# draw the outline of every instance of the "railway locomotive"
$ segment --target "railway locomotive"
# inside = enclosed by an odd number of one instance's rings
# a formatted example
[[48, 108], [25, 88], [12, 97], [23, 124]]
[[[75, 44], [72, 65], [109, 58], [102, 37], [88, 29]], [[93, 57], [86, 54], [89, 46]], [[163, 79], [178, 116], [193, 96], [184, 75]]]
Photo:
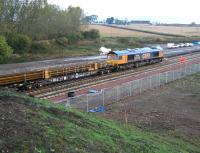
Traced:
[[9, 86], [16, 87], [21, 90], [30, 90], [34, 88], [38, 88], [52, 83], [81, 78], [90, 76], [95, 75], [100, 75], [104, 74], [132, 68], [137, 67], [144, 65], [149, 64], [160, 62], [163, 60], [164, 56], [163, 50], [156, 48], [140, 48], [138, 49], [130, 49], [119, 51], [112, 51], [107, 54], [107, 59], [101, 61], [83, 62], [65, 66], [59, 67], [50, 68], [41, 70], [26, 72], [19, 73], [15, 74], [3, 75], [0, 76], [0, 86]]
[[121, 51], [113, 51], [109, 53], [108, 54], [108, 58], [107, 63], [113, 67], [119, 69], [123, 69], [133, 67], [137, 67], [142, 65], [155, 63], [160, 62], [162, 61], [164, 57], [164, 53], [160, 49], [154, 48], [142, 48], [140, 49], [129, 49]]

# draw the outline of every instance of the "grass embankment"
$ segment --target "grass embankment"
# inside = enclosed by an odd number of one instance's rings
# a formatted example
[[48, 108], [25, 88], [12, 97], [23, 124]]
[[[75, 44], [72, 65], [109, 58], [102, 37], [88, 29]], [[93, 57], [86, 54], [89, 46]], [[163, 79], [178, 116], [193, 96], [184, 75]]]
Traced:
[[100, 53], [98, 50], [99, 50], [100, 46], [100, 44], [93, 42], [88, 43], [90, 44], [77, 45], [61, 46], [57, 44], [51, 44], [44, 49], [32, 50], [31, 50], [26, 53], [19, 54], [15, 54], [11, 57], [8, 59], [7, 59], [5, 63], [12, 63], [27, 62], [32, 61], [45, 60], [59, 58], [64, 58], [80, 56], [96, 55]]
[[156, 152], [160, 153], [187, 152], [199, 152], [199, 148], [193, 144], [170, 136], [160, 136], [156, 134], [144, 131], [131, 126], [124, 126], [110, 120], [107, 120], [96, 117], [92, 114], [82, 113], [72, 109], [67, 109], [60, 105], [55, 105], [46, 101], [30, 98], [19, 94], [2, 91], [0, 93], [0, 148], [1, 152], [17, 152], [21, 153], [26, 152], [36, 152], [40, 153], [49, 152], [58, 152], [77, 153], [92, 152], [99, 153], [97, 152], [110, 153], [114, 152], [131, 153], [147, 152], [151, 153]]

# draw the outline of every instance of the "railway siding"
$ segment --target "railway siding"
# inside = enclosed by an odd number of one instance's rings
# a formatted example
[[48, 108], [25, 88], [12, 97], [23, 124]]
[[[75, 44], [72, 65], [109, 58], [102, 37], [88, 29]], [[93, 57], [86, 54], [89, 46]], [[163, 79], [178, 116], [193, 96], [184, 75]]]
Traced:
[[[162, 63], [158, 64], [150, 65], [143, 67], [138, 68], [115, 73], [108, 74], [106, 75], [84, 79], [67, 82], [60, 83], [53, 86], [52, 87], [50, 86], [47, 88], [36, 90], [33, 91], [29, 93], [31, 95], [40, 98], [45, 99], [49, 99], [55, 101], [59, 101], [63, 99], [66, 99], [66, 96], [69, 91], [76, 91], [77, 94], [83, 94], [87, 93], [90, 89], [94, 88], [97, 86], [103, 86], [105, 84], [104, 88], [108, 88], [112, 86], [115, 86], [119, 84], [119, 82], [115, 82], [115, 81], [124, 80], [124, 82], [131, 81], [126, 79], [137, 79], [137, 77], [143, 77], [139, 75], [143, 74], [141, 73], [149, 74], [154, 73], [156, 70], [164, 68], [169, 68], [171, 64], [172, 67], [173, 66], [178, 63], [179, 63], [179, 59], [178, 57], [174, 57]], [[186, 55], [188, 61], [189, 60], [191, 61], [197, 58], [199, 58], [199, 54]], [[114, 81], [113, 85], [110, 83]], [[99, 90], [103, 89], [103, 87], [101, 87]]]
[[[99, 85], [94, 86], [83, 90], [78, 91], [80, 95], [81, 94], [84, 94], [73, 98], [62, 99], [63, 97], [59, 100], [60, 99], [51, 99], [59, 102], [66, 103], [67, 105], [71, 105], [78, 108], [82, 109], [86, 111], [90, 111], [89, 110], [99, 106], [106, 106], [118, 101], [130, 96], [133, 96], [139, 94], [144, 91], [165, 85], [166, 84], [182, 78], [186, 76], [191, 75], [195, 73], [200, 72], [200, 58], [193, 60], [187, 62], [187, 64], [177, 64], [162, 68], [159, 69], [148, 73], [141, 73], [140, 75], [127, 78], [123, 80], [118, 80]], [[98, 93], [94, 94], [85, 94], [89, 89], [93, 89], [99, 91]]]

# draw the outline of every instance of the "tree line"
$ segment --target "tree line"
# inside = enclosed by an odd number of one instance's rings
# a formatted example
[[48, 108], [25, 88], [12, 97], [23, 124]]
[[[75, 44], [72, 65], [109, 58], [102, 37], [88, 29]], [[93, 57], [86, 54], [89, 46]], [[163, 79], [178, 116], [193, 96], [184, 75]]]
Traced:
[[70, 6], [66, 9], [62, 9], [56, 5], [48, 4], [47, 0], [0, 0], [0, 63], [4, 62], [6, 59], [12, 55], [12, 53], [21, 54], [25, 53], [31, 50], [42, 50], [47, 48], [47, 43], [43, 43], [37, 40], [55, 40], [60, 45], [65, 45], [75, 43], [81, 39], [91, 39], [100, 37], [99, 32], [95, 30], [81, 32], [81, 24], [86, 21], [83, 10], [79, 7], [74, 7]]
[[27, 35], [33, 39], [36, 40], [53, 38], [63, 36], [71, 33], [80, 30], [80, 23], [84, 16], [83, 11], [80, 7], [70, 7], [65, 10], [60, 9], [57, 5], [51, 5], [47, 3], [47, 0], [0, 0], [0, 34], [5, 35], [9, 33], [22, 33]]

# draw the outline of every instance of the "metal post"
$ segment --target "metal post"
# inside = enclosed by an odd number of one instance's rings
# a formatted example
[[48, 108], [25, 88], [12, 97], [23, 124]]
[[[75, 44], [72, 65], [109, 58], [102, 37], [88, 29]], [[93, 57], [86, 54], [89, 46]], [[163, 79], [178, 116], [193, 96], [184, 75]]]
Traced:
[[198, 71], [198, 66], [199, 65], [195, 64], [195, 73], [199, 72]]
[[168, 78], [166, 77], [168, 77], [167, 73], [168, 74], [166, 71], [165, 80], [166, 85], [167, 84]]
[[174, 81], [174, 69], [172, 72], [172, 81]]
[[139, 83], [140, 81], [140, 95], [142, 91], [142, 79], [140, 79]]
[[152, 80], [151, 82], [152, 76], [149, 77], [150, 81], [150, 89], [152, 89]]
[[89, 111], [88, 100], [88, 95], [87, 93], [86, 97], [87, 109], [87, 113]]
[[130, 87], [130, 95], [128, 96], [132, 96], [132, 82], [129, 83]]
[[185, 75], [183, 76], [187, 76], [187, 72], [186, 67], [187, 67], [187, 63], [185, 63]]
[[117, 86], [117, 101], [119, 101], [119, 86]]
[[159, 73], [159, 88], [161, 86], [161, 82], [160, 77], [161, 73]]
[[65, 107], [70, 107], [70, 100], [72, 99], [68, 98], [66, 102]]
[[104, 93], [105, 93], [103, 88], [102, 92], [103, 100], [103, 107], [105, 104], [105, 97]]
[[200, 71], [200, 63], [198, 64], [199, 68], [198, 66], [198, 71]]

